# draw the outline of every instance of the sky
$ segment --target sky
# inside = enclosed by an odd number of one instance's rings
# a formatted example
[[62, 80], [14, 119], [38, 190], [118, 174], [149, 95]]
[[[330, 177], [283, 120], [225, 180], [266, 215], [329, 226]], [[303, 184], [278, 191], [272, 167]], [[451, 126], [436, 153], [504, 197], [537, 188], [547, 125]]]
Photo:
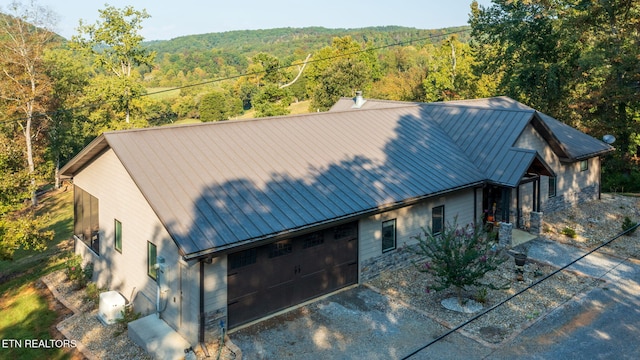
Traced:
[[[367, 1], [355, 0], [235, 0], [127, 0], [36, 0], [36, 3], [47, 7], [57, 15], [58, 21], [54, 30], [67, 39], [76, 34], [80, 18], [87, 24], [95, 24], [99, 17], [99, 10], [104, 9], [106, 4], [122, 9], [130, 4], [137, 10], [145, 9], [151, 17], [143, 21], [140, 33], [146, 40], [167, 40], [181, 36], [238, 30], [320, 26], [328, 28], [358, 28], [372, 26], [398, 25], [423, 29], [432, 29], [466, 25], [472, 0], [371, 0]], [[0, 9], [5, 9], [10, 0], [0, 0]], [[489, 5], [491, 0], [478, 0], [480, 5]], [[19, 0], [22, 4], [27, 4], [30, 0]]]

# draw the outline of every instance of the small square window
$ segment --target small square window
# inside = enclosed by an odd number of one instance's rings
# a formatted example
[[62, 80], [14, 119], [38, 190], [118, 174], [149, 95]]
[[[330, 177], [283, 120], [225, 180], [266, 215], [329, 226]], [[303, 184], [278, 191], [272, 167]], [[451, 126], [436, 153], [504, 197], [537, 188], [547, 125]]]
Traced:
[[588, 169], [588, 160], [584, 160], [580, 162], [580, 171], [587, 171]]
[[303, 239], [303, 249], [319, 246], [323, 244], [324, 244], [324, 240], [323, 233], [321, 232], [317, 232], [306, 236]]
[[549, 177], [549, 184], [548, 182], [549, 188], [548, 193], [548, 197], [551, 198], [556, 196], [556, 178], [554, 177]]
[[382, 224], [382, 252], [386, 252], [392, 250], [396, 248], [396, 220], [395, 219], [391, 220], [385, 221]]
[[439, 234], [443, 231], [444, 225], [444, 218], [445, 214], [444, 209], [444, 205], [439, 206], [435, 207], [432, 210], [432, 225], [431, 229], [433, 234]]
[[273, 258], [281, 256], [284, 256], [292, 253], [292, 244], [291, 240], [283, 240], [269, 245], [269, 258]]
[[148, 274], [152, 279], [157, 280], [157, 271], [156, 267], [157, 261], [157, 250], [156, 245], [150, 242], [147, 243], [148, 257]]
[[257, 262], [257, 249], [253, 248], [228, 255], [229, 266], [230, 270], [232, 270], [254, 264]]
[[115, 219], [114, 226], [114, 246], [115, 250], [121, 253], [122, 253], [122, 225], [120, 221], [116, 220]]

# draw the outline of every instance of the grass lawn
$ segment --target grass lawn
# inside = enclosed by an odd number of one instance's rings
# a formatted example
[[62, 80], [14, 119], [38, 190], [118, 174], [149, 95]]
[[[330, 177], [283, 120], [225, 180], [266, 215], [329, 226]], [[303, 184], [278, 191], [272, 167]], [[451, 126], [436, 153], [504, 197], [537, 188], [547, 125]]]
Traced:
[[[53, 338], [51, 329], [57, 322], [58, 314], [51, 304], [50, 299], [50, 293], [38, 283], [38, 279], [47, 273], [64, 268], [64, 252], [69, 250], [72, 227], [73, 210], [72, 206], [73, 192], [69, 188], [66, 192], [60, 190], [51, 192], [42, 198], [38, 213], [48, 215], [48, 228], [56, 232], [54, 239], [43, 252], [23, 251], [17, 251], [13, 261], [0, 261], [0, 274], [4, 279], [0, 286], [0, 339], [40, 339], [44, 340]], [[29, 348], [4, 348], [0, 342], [0, 359], [70, 359], [70, 354], [63, 349]]]
[[[296, 103], [292, 103], [289, 107], [290, 113], [289, 115], [295, 115], [300, 114], [309, 113], [309, 108], [310, 100], [302, 101]], [[255, 110], [251, 109], [242, 114], [236, 118], [238, 119], [250, 119], [255, 117]], [[231, 119], [236, 119], [235, 117]]]
[[177, 98], [180, 94], [180, 89], [176, 89], [171, 87], [153, 87], [151, 88], [147, 88], [147, 92], [150, 98], [157, 100], [164, 100], [162, 99], [171, 100]]
[[289, 107], [291, 113], [289, 114], [293, 115], [300, 114], [309, 113], [309, 110], [310, 100], [305, 100], [307, 101], [300, 101], [296, 103], [292, 103]]

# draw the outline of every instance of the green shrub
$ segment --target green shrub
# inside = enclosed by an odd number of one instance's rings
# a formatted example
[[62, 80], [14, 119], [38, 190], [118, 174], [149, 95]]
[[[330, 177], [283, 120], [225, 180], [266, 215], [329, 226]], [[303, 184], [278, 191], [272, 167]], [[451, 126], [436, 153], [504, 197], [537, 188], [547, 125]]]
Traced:
[[497, 245], [495, 232], [487, 232], [484, 226], [469, 224], [464, 227], [457, 226], [456, 220], [453, 225], [447, 225], [440, 234], [435, 234], [429, 229], [423, 229], [423, 233], [415, 237], [418, 243], [416, 254], [428, 258], [423, 262], [413, 262], [418, 271], [429, 274], [434, 278], [434, 282], [424, 291], [428, 292], [432, 289], [438, 291], [453, 286], [457, 291], [458, 300], [462, 301], [461, 293], [467, 286], [475, 286], [483, 288], [498, 289], [506, 288], [505, 285], [496, 286], [482, 281], [486, 273], [495, 269], [507, 259], [495, 249]]
[[488, 291], [486, 288], [483, 288], [479, 289], [473, 299], [479, 303], [485, 304], [487, 301]]
[[576, 230], [570, 227], [566, 227], [562, 230], [561, 234], [571, 238], [576, 238], [577, 236]]
[[107, 290], [103, 288], [99, 288], [96, 283], [92, 282], [89, 282], [86, 286], [84, 300], [87, 302], [93, 302], [93, 308], [97, 308], [99, 304], [99, 300], [100, 294], [101, 293]]
[[121, 312], [122, 318], [117, 319], [116, 321], [118, 325], [118, 330], [114, 332], [114, 337], [116, 337], [123, 333], [127, 330], [127, 324], [140, 318], [142, 314], [138, 312], [134, 312], [132, 307], [128, 306]]
[[625, 232], [633, 228], [633, 229], [625, 234], [628, 236], [629, 236], [633, 234], [637, 228], [634, 228], [637, 224], [638, 223], [633, 221], [627, 216], [625, 216], [625, 217], [622, 224], [622, 231]]
[[80, 288], [86, 287], [88, 282], [91, 281], [93, 274], [93, 265], [91, 262], [87, 263], [83, 268], [82, 263], [82, 257], [76, 254], [68, 255], [68, 258], [65, 263], [65, 271], [67, 275], [67, 279], [74, 282]]

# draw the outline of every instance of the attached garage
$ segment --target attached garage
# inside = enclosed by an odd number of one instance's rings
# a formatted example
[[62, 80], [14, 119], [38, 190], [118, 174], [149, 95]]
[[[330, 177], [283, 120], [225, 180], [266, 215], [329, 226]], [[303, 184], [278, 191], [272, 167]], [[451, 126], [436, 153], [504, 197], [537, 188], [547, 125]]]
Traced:
[[229, 254], [228, 259], [228, 325], [232, 328], [305, 301], [334, 291], [343, 287], [358, 283], [357, 221], [289, 239], [282, 240], [265, 245]]

